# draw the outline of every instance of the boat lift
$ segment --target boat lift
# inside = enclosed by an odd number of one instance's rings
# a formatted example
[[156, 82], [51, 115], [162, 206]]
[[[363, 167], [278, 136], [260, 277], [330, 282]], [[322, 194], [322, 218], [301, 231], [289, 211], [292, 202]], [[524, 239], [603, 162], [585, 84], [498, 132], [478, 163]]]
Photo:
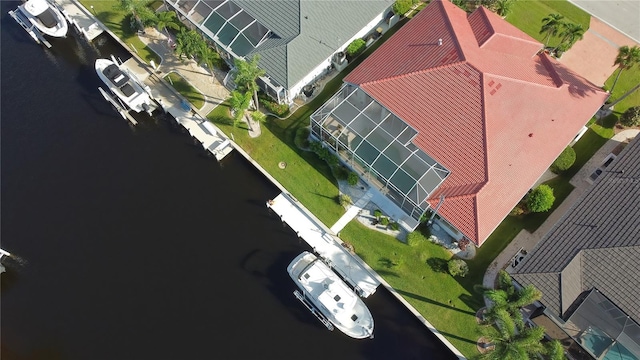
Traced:
[[126, 106], [120, 99], [112, 95], [100, 87], [97, 87], [99, 91], [105, 99], [113, 105], [116, 110], [125, 120], [129, 120], [133, 125], [138, 125], [137, 121], [133, 118]]
[[302, 294], [299, 290], [294, 290], [293, 293], [298, 300], [305, 305], [305, 306], [312, 314], [316, 316], [320, 322], [326, 326], [328, 330], [332, 331], [334, 330], [334, 326], [310, 301], [306, 299], [306, 296]]
[[30, 22], [26, 16], [19, 8], [15, 10], [9, 11], [10, 16], [31, 36], [36, 43], [41, 44], [47, 47], [47, 48], [51, 48], [52, 46], [46, 39], [42, 33]]

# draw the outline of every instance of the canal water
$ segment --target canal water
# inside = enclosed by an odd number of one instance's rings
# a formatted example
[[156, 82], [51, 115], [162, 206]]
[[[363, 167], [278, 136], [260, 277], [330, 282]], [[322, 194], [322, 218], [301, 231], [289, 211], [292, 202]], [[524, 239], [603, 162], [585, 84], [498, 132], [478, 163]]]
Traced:
[[328, 332], [293, 296], [294, 285], [285, 268], [296, 255], [309, 248], [264, 205], [280, 192], [237, 153], [219, 164], [191, 141], [169, 118], [143, 118], [135, 129], [119, 116], [96, 90], [102, 85], [93, 68], [94, 59], [111, 55], [126, 57], [126, 52], [103, 37], [91, 45], [71, 30], [68, 39], [53, 40], [50, 51], [39, 46], [6, 14], [19, 3], [2, 1], [1, 5], [1, 246], [20, 258], [6, 262], [7, 272], [1, 275], [1, 359], [194, 359], [454, 359], [451, 353], [382, 287], [366, 301], [375, 319], [375, 339], [354, 341], [338, 331]]

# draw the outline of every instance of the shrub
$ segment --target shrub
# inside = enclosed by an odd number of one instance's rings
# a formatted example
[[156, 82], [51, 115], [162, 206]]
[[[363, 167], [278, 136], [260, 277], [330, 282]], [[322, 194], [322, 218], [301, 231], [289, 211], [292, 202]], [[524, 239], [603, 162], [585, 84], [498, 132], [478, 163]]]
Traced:
[[260, 104], [261, 104], [266, 108], [268, 112], [275, 115], [279, 117], [283, 117], [288, 115], [290, 110], [288, 105], [284, 104], [279, 104], [269, 99], [267, 99], [263, 97], [263, 98], [259, 99]]
[[514, 207], [510, 213], [511, 216], [518, 216], [523, 215], [526, 211], [526, 209], [524, 208], [522, 203], [520, 203]]
[[467, 264], [464, 260], [460, 259], [452, 259], [448, 261], [447, 265], [449, 273], [453, 276], [465, 277], [468, 273], [469, 269]]
[[374, 210], [374, 215], [376, 218], [380, 218], [382, 215], [382, 214], [381, 210], [377, 209]]
[[619, 120], [622, 125], [629, 127], [634, 127], [640, 125], [640, 106], [636, 106], [628, 109], [621, 115], [620, 120]]
[[389, 218], [385, 217], [381, 217], [380, 220], [380, 224], [383, 226], [388, 226], [390, 221], [389, 222]]
[[349, 171], [346, 167], [342, 166], [338, 166], [333, 168], [333, 173], [335, 177], [339, 180], [346, 180], [348, 176], [349, 172]]
[[352, 186], [356, 185], [357, 184], [359, 179], [358, 175], [354, 172], [350, 172], [348, 175], [348, 184]]
[[407, 13], [411, 8], [413, 4], [413, 0], [396, 0], [392, 8], [394, 13], [401, 16]]
[[309, 145], [309, 149], [313, 152], [317, 154], [323, 147], [321, 142], [317, 141], [311, 141]]
[[399, 229], [399, 224], [396, 222], [392, 222], [390, 225], [391, 230], [396, 231], [400, 230]]
[[553, 190], [549, 185], [542, 184], [537, 187], [531, 192], [527, 198], [527, 206], [530, 212], [546, 212], [552, 207], [555, 200], [555, 196], [553, 194]]
[[422, 241], [424, 241], [428, 239], [419, 231], [414, 231], [409, 233], [408, 233], [406, 237], [406, 241], [409, 246], [416, 246]]
[[305, 149], [309, 148], [310, 146], [309, 136], [310, 134], [310, 129], [307, 127], [301, 127], [296, 130], [296, 134], [295, 137], [294, 142], [298, 148]]
[[555, 173], [559, 173], [568, 169], [573, 165], [576, 159], [576, 155], [575, 150], [571, 147], [566, 147], [554, 162], [551, 167], [551, 171]]
[[352, 200], [351, 200], [350, 196], [349, 196], [345, 194], [340, 194], [338, 198], [338, 201], [341, 206], [346, 207], [347, 207], [352, 204]]
[[351, 42], [348, 46], [346, 50], [347, 55], [352, 58], [355, 57], [361, 53], [365, 50], [366, 44], [364, 40], [362, 39], [355, 39], [355, 40]]

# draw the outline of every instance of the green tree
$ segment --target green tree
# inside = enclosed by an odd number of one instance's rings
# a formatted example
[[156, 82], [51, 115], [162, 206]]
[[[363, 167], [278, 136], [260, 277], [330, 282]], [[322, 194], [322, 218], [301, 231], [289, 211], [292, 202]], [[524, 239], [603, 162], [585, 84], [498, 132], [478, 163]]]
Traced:
[[131, 18], [130, 27], [135, 30], [143, 30], [145, 25], [155, 20], [155, 14], [146, 6], [147, 2], [146, 0], [118, 0], [118, 2], [115, 6], [116, 9], [122, 10], [126, 12]]
[[362, 39], [359, 38], [354, 40], [347, 46], [346, 51], [347, 55], [352, 58], [358, 55], [364, 51], [366, 47], [366, 42]]
[[618, 72], [615, 79], [611, 89], [609, 93], [612, 93], [617, 83], [619, 78], [622, 71], [630, 69], [636, 65], [640, 63], [640, 47], [636, 46], [630, 47], [625, 45], [618, 49], [618, 54], [613, 64], [618, 66]]
[[393, 12], [398, 15], [403, 16], [411, 9], [413, 4], [412, 0], [396, 0], [392, 8]]
[[251, 93], [247, 92], [245, 93], [235, 90], [230, 93], [229, 103], [233, 112], [233, 116], [236, 121], [240, 121], [242, 118], [246, 109], [249, 107], [251, 97]]
[[575, 150], [571, 147], [566, 147], [563, 151], [554, 162], [551, 167], [551, 170], [555, 173], [559, 173], [568, 169], [573, 165], [576, 159], [576, 155]]
[[255, 106], [258, 107], [258, 94], [257, 96], [258, 87], [256, 80], [265, 74], [265, 71], [259, 68], [259, 55], [255, 55], [248, 61], [237, 59], [234, 61], [237, 72], [234, 79], [235, 84], [243, 91], [252, 93]]
[[182, 58], [182, 56], [187, 56], [188, 58], [192, 58], [201, 51], [203, 39], [195, 30], [189, 30], [184, 27], [182, 27], [176, 37], [176, 48], [175, 50], [178, 54], [179, 58]]
[[165, 11], [157, 14], [155, 20], [156, 26], [160, 31], [164, 31], [168, 37], [169, 36], [167, 28], [170, 28], [175, 30], [179, 30], [180, 28], [179, 22], [178, 22], [176, 13], [173, 11]]
[[608, 109], [614, 106], [618, 103], [620, 102], [637, 90], [640, 89], [640, 82], [639, 84], [635, 86], [620, 97], [615, 101], [604, 106], [603, 105], [603, 109]]
[[460, 259], [452, 259], [447, 262], [447, 266], [449, 274], [455, 277], [455, 276], [464, 277], [468, 274], [469, 268], [467, 264], [464, 260]]
[[212, 77], [212, 82], [215, 77], [214, 69], [216, 65], [220, 63], [221, 59], [219, 54], [206, 43], [207, 42], [202, 41], [197, 52], [197, 56], [198, 64], [199, 65], [205, 64], [208, 68]]
[[620, 124], [621, 124], [627, 127], [634, 127], [640, 125], [640, 106], [636, 106], [628, 109], [623, 113], [619, 120]]
[[564, 348], [563, 348], [561, 344], [558, 340], [554, 340], [549, 342], [545, 345], [545, 352], [549, 360], [565, 360]]
[[511, 11], [516, 0], [497, 0], [494, 5], [496, 13], [500, 16], [504, 17], [508, 15]]
[[556, 48], [556, 50], [561, 49], [564, 51], [568, 50], [577, 41], [582, 39], [584, 34], [585, 30], [581, 24], [568, 23], [564, 23], [561, 30], [560, 34], [561, 40], [559, 44]]
[[560, 14], [550, 14], [542, 19], [542, 25], [541, 29], [539, 33], [542, 34], [546, 34], [544, 39], [545, 43], [546, 48], [551, 37], [558, 35], [563, 26], [564, 22], [563, 23], [564, 16]]
[[542, 298], [542, 293], [532, 285], [524, 286], [526, 287], [516, 288], [510, 275], [506, 271], [502, 270], [498, 273], [497, 285], [495, 289], [487, 288], [482, 288], [483, 296], [487, 298], [492, 304], [485, 313], [485, 319], [491, 322], [494, 322], [499, 319], [499, 313], [504, 310], [513, 318], [519, 321], [520, 315], [520, 308], [527, 306]]
[[260, 111], [254, 111], [250, 113], [253, 120], [259, 123], [265, 123], [267, 119], [267, 116], [263, 113]]
[[531, 328], [521, 325], [523, 321], [514, 321], [506, 311], [502, 311], [498, 313], [498, 319], [494, 325], [481, 328], [481, 332], [484, 337], [488, 339], [493, 349], [477, 357], [481, 360], [516, 360], [537, 359], [538, 356], [545, 353], [545, 349], [541, 342], [544, 336], [545, 330], [541, 327], [535, 327]]
[[527, 207], [529, 211], [534, 212], [546, 212], [552, 207], [555, 200], [555, 197], [553, 193], [553, 189], [549, 186], [545, 184], [541, 184], [532, 191], [527, 198]]

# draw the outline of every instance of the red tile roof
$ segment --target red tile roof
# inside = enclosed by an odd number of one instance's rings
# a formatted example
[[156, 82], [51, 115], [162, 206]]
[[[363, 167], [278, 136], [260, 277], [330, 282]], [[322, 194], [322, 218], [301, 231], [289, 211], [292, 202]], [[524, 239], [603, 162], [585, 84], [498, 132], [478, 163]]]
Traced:
[[451, 171], [450, 175], [428, 201], [432, 207], [436, 206], [442, 193], [446, 199], [439, 210], [440, 214], [477, 244], [482, 244], [602, 104], [607, 94], [545, 54], [539, 52], [542, 48], [541, 44], [486, 9], [480, 8], [470, 15], [449, 2], [436, 0], [426, 7], [345, 78], [346, 82], [355, 84], [419, 132], [414, 143]]

